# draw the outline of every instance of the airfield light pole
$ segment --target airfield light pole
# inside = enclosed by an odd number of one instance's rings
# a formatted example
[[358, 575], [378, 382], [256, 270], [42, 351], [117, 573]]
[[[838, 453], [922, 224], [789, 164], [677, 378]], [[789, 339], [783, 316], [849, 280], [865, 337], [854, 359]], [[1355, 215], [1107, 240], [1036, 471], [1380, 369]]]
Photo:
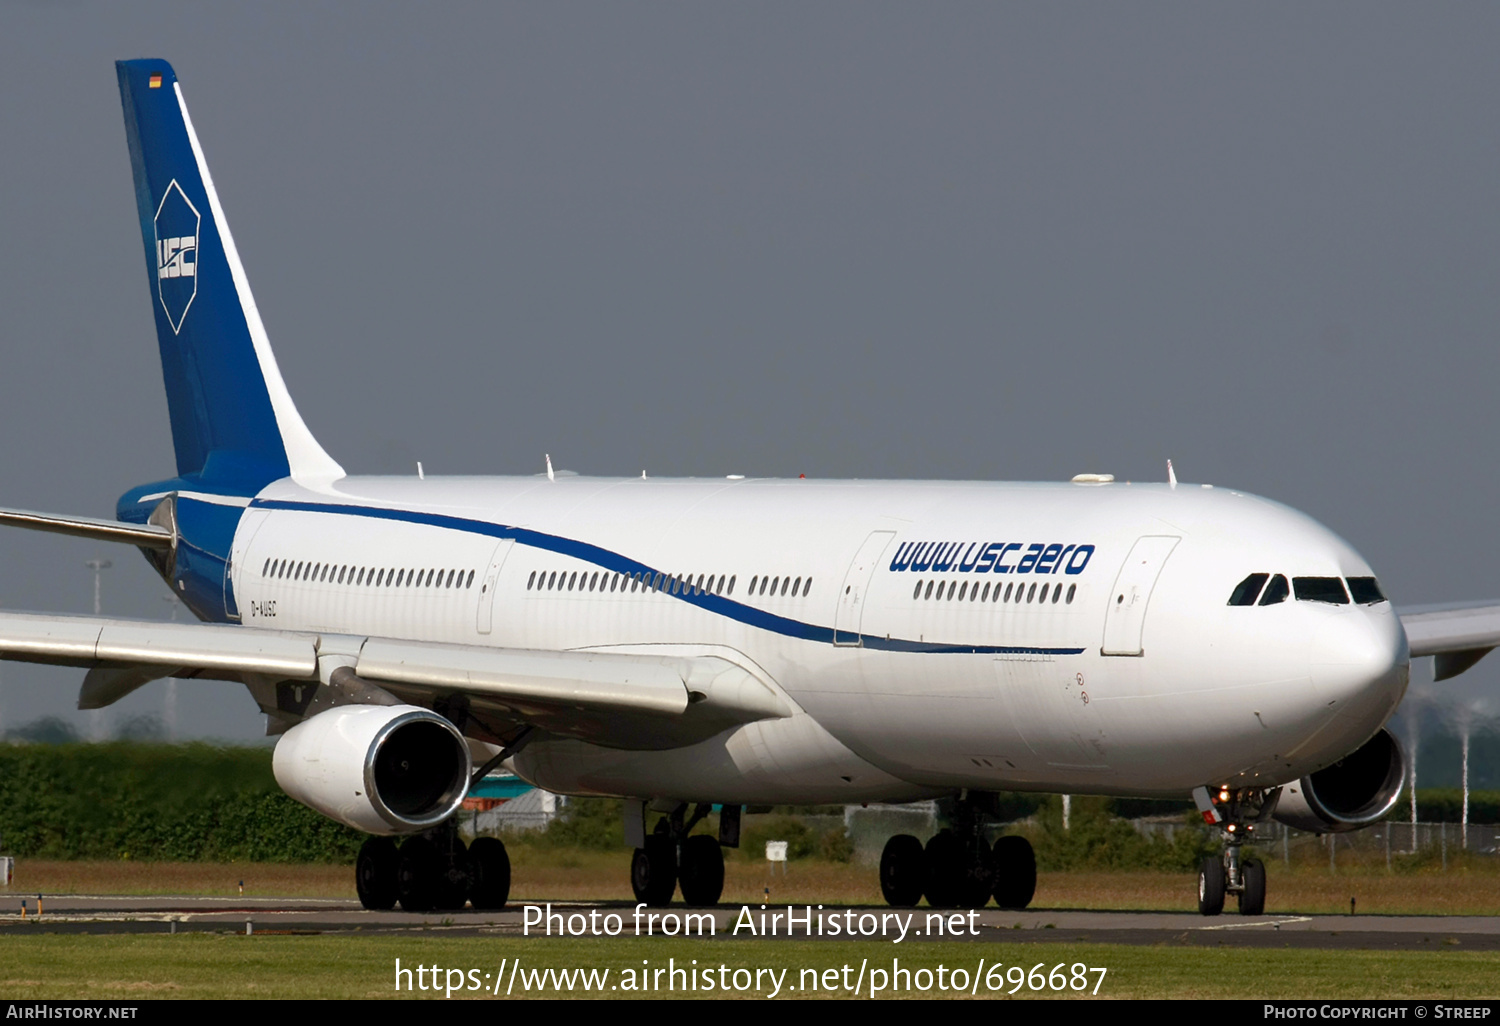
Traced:
[[[103, 570], [112, 567], [112, 561], [107, 559], [92, 559], [83, 564], [94, 571], [94, 580], [93, 612], [96, 617], [101, 615], [102, 609], [101, 574]], [[101, 708], [91, 711], [90, 720], [91, 732], [95, 740], [103, 740], [104, 726], [104, 712]]]

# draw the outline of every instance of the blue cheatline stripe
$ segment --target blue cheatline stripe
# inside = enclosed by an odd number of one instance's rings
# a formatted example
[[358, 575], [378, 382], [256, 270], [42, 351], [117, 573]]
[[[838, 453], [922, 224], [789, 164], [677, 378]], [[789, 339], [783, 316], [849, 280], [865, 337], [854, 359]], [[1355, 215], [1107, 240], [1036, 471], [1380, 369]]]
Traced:
[[[434, 513], [353, 505], [255, 499], [249, 505], [254, 508], [356, 516], [442, 528], [501, 539], [513, 539], [519, 544], [588, 562], [602, 569], [627, 575], [668, 573], [609, 550], [585, 542], [518, 527]], [[834, 644], [834, 628], [815, 625], [770, 613], [719, 595], [692, 594], [690, 589], [675, 595], [664, 589], [659, 593], [752, 627], [801, 640]], [[887, 651], [939, 654], [1016, 654], [1081, 655], [1083, 647], [1055, 648], [1032, 646], [993, 646], [915, 641], [860, 634], [858, 644], [864, 648]]]

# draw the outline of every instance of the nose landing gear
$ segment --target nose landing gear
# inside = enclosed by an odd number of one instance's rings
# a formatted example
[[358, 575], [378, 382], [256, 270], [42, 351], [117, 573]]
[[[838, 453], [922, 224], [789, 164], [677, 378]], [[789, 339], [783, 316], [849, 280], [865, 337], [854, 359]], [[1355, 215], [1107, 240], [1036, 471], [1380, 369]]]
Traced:
[[1266, 890], [1265, 866], [1260, 860], [1242, 856], [1241, 847], [1251, 840], [1256, 824], [1268, 820], [1274, 811], [1280, 792], [1279, 788], [1218, 788], [1211, 792], [1204, 786], [1193, 791], [1194, 800], [1206, 823], [1219, 827], [1224, 844], [1222, 855], [1206, 857], [1199, 866], [1199, 912], [1207, 917], [1222, 913], [1227, 894], [1234, 894], [1241, 915], [1260, 915], [1264, 913]]

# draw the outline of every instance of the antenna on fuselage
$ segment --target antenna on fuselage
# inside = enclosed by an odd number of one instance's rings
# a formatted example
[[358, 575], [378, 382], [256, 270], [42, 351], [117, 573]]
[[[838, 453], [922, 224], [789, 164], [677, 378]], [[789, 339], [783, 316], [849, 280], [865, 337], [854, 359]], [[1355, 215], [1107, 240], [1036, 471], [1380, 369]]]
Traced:
[[546, 475], [550, 483], [551, 482], [555, 482], [555, 476], [553, 466], [550, 458], [550, 454], [545, 454], [546, 470]]
[[1167, 470], [1169, 486], [1174, 490], [1178, 483], [1172, 461], [1168, 458], [1167, 463]]

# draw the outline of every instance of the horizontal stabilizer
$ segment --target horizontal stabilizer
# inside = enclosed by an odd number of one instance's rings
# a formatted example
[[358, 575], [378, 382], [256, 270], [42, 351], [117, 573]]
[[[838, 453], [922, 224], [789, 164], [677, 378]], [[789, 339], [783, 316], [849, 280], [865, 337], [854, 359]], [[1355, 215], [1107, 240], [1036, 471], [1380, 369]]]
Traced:
[[18, 527], [102, 541], [123, 543], [152, 549], [169, 550], [174, 546], [173, 532], [154, 524], [138, 525], [108, 520], [52, 514], [5, 508], [0, 508], [0, 525]]

